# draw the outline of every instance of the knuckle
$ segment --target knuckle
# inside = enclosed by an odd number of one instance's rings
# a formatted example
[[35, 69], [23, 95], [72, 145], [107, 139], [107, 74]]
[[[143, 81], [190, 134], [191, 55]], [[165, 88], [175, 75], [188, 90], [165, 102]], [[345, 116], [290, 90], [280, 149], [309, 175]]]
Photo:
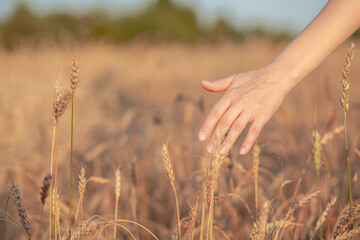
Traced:
[[222, 119], [220, 122], [219, 120], [218, 127], [222, 129], [227, 129], [228, 128], [230, 124], [229, 120], [225, 119]]
[[251, 127], [249, 131], [249, 137], [254, 138], [259, 134], [260, 130], [260, 128], [256, 126], [252, 127]]
[[216, 109], [212, 109], [209, 113], [209, 117], [215, 119], [219, 119], [221, 116], [221, 112], [220, 114], [219, 110]]
[[232, 127], [232, 129], [237, 132], [238, 132], [242, 131], [244, 127], [244, 123], [242, 122], [235, 122]]

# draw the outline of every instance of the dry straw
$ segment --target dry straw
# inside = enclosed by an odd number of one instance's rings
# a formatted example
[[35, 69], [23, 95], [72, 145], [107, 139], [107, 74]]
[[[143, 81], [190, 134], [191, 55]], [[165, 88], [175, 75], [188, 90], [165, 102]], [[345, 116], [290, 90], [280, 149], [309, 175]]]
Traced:
[[312, 192], [314, 193], [304, 195], [299, 201], [294, 202], [290, 209], [288, 210], [283, 219], [279, 224], [280, 224], [277, 230], [276, 235], [274, 239], [276, 240], [282, 228], [295, 213], [297, 210], [305, 205], [313, 198], [317, 196], [320, 192], [321, 191], [315, 191], [317, 192]]
[[21, 198], [20, 191], [17, 185], [12, 182], [11, 192], [13, 197], [14, 197], [15, 201], [16, 208], [17, 208], [21, 223], [22, 223], [22, 225], [29, 237], [31, 237], [31, 229], [27, 216], [26, 212], [23, 206], [23, 203]]

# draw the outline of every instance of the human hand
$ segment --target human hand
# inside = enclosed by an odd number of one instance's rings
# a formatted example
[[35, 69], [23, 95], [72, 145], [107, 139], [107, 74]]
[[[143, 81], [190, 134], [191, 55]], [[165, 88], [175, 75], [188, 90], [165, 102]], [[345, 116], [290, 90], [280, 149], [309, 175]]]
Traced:
[[[290, 87], [283, 81], [284, 76], [281, 77], [273, 71], [265, 67], [255, 70], [237, 74], [213, 82], [205, 81], [201, 82], [202, 87], [211, 92], [216, 92], [225, 91], [222, 97], [213, 107], [210, 111], [199, 133], [199, 141], [205, 141], [210, 135], [215, 127], [220, 130], [221, 139], [228, 133], [219, 149], [219, 154], [226, 154], [231, 148], [248, 123], [252, 123], [246, 137], [240, 149], [240, 154], [244, 154], [248, 153], [262, 129], [267, 122], [277, 110], [280, 106]], [[213, 147], [213, 140], [214, 136], [212, 136], [207, 147], [207, 151], [211, 154]]]

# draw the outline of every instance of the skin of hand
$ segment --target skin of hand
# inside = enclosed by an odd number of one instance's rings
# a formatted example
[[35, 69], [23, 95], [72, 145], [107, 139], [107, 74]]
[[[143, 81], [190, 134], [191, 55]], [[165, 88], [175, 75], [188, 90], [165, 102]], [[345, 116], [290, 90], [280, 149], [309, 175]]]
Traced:
[[[205, 81], [200, 82], [203, 88], [212, 92], [219, 92], [224, 91], [223, 95], [210, 111], [199, 133], [199, 140], [204, 141], [209, 137], [215, 128], [219, 129], [223, 137], [228, 133], [223, 141], [219, 151], [220, 154], [226, 154], [230, 149], [247, 124], [252, 124], [240, 149], [240, 154], [248, 153], [263, 127], [277, 110], [288, 93], [300, 81], [311, 72], [332, 52], [355, 31], [360, 27], [360, 0], [331, 0], [305, 30], [296, 38], [276, 57], [266, 66], [259, 69], [233, 75], [213, 82]], [[213, 147], [212, 136], [206, 149], [211, 154]]]

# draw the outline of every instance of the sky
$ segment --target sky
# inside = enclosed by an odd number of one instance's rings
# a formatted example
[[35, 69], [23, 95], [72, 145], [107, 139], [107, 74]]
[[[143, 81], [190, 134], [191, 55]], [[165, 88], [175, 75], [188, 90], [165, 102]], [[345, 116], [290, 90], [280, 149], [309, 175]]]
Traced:
[[[195, 11], [199, 23], [205, 28], [211, 27], [216, 21], [220, 17], [224, 18], [236, 28], [241, 29], [251, 28], [257, 26], [262, 26], [278, 30], [287, 30], [295, 33], [299, 32], [310, 23], [313, 18], [320, 12], [328, 0], [232, 0], [173, 0], [174, 3], [180, 6], [184, 6], [189, 7]], [[93, 10], [99, 7], [108, 11], [114, 15], [118, 15], [131, 14], [145, 8], [156, 0], [20, 0], [26, 2], [36, 13], [45, 14], [56, 11], [84, 13], [90, 10]], [[5, 19], [10, 16], [16, 4], [19, 0], [0, 0], [0, 21]]]

